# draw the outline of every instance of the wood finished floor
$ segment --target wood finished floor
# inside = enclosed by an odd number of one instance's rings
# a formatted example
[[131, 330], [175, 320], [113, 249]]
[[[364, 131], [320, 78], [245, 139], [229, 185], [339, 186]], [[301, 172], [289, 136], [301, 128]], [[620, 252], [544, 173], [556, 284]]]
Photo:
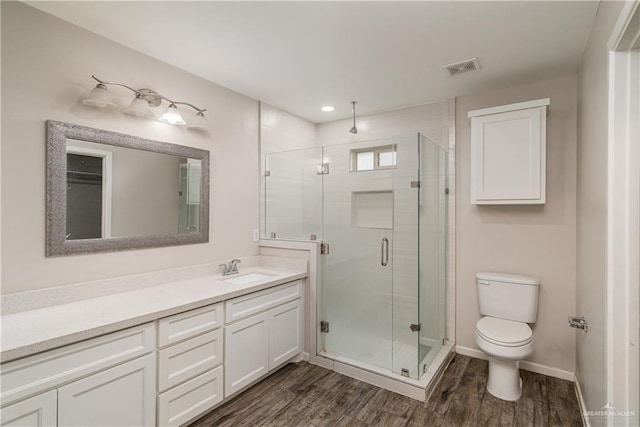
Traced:
[[583, 426], [573, 383], [555, 378], [521, 370], [523, 382], [523, 395], [518, 402], [501, 401], [486, 392], [488, 365], [486, 361], [460, 355], [456, 355], [428, 402], [420, 402], [307, 363], [290, 364], [193, 423], [190, 427], [241, 426], [426, 426]]

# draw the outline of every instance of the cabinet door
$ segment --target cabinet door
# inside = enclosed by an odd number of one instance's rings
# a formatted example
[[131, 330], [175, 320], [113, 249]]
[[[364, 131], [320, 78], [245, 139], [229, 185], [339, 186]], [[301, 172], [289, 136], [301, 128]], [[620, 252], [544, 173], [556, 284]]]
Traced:
[[58, 426], [107, 426], [111, 427], [122, 426], [155, 426], [155, 416], [156, 366], [154, 353], [96, 374], [62, 387], [58, 389]]
[[0, 426], [36, 427], [55, 427], [57, 420], [57, 393], [55, 389], [23, 401], [8, 406], [0, 410]]
[[471, 164], [471, 204], [545, 204], [546, 141], [545, 136], [546, 131], [545, 118], [546, 106], [472, 117]]
[[225, 327], [225, 355], [224, 359], [225, 373], [225, 398], [236, 392], [266, 374], [269, 370], [269, 346], [268, 313], [263, 313]]
[[298, 354], [303, 350], [303, 332], [302, 299], [297, 300], [273, 309], [269, 312], [269, 339], [270, 343], [269, 348], [270, 357], [269, 364], [269, 368], [273, 369]]

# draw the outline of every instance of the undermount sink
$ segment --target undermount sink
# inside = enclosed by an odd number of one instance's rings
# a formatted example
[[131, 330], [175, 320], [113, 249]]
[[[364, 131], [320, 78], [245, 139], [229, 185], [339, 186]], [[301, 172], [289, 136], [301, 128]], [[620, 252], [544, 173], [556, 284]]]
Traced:
[[241, 285], [260, 281], [268, 279], [276, 275], [273, 274], [263, 273], [253, 272], [254, 273], [249, 273], [242, 275], [231, 277], [224, 277], [221, 279], [228, 283]]

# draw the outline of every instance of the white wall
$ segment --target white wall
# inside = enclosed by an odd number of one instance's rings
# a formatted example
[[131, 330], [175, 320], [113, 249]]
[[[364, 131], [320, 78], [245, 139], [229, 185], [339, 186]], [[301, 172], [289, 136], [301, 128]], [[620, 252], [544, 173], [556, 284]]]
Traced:
[[[575, 333], [567, 324], [567, 316], [575, 314], [576, 175], [576, 139], [577, 79], [575, 75], [464, 97], [456, 98], [456, 181], [456, 216], [457, 254], [456, 277], [457, 345], [476, 348], [474, 337], [475, 325], [480, 317], [477, 302], [475, 274], [481, 271], [490, 271], [522, 274], [537, 277], [541, 280], [538, 320], [534, 327], [535, 351], [529, 361], [572, 373], [575, 367]], [[480, 206], [470, 204], [470, 121], [466, 114], [470, 110], [537, 99], [551, 97], [547, 118], [547, 204], [535, 206]]]
[[[606, 312], [607, 290], [607, 194], [608, 86], [607, 41], [624, 2], [601, 2], [583, 57], [581, 68], [578, 75], [579, 91], [578, 114], [578, 130], [579, 142], [577, 156], [577, 285], [576, 294], [577, 314], [586, 316], [589, 326], [589, 333], [577, 332], [577, 360], [576, 373], [585, 401], [586, 410], [598, 410], [607, 403], [606, 364]], [[617, 408], [624, 411], [628, 408]]]
[[[258, 102], [72, 25], [18, 2], [2, 2], [2, 135], [2, 293], [9, 293], [204, 263], [214, 260], [258, 254], [257, 245], [252, 242], [252, 229], [257, 228], [259, 219]], [[45, 258], [45, 122], [47, 118], [204, 149], [211, 150], [210, 242], [203, 244], [89, 255]], [[213, 129], [210, 133], [201, 133], [153, 121], [140, 121], [114, 110], [106, 111], [83, 106], [80, 101], [93, 86], [91, 73], [103, 79], [121, 81], [136, 87], [150, 87], [166, 95], [209, 109], [206, 114]], [[116, 88], [113, 92], [122, 96], [122, 103], [130, 102], [130, 92]]]

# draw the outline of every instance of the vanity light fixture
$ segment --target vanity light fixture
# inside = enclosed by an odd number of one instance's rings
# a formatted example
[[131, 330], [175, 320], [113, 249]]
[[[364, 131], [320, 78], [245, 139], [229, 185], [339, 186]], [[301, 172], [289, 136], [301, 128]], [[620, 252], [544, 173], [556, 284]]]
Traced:
[[103, 108], [107, 106], [115, 106], [115, 103], [111, 100], [111, 95], [107, 89], [106, 84], [100, 83], [94, 88], [93, 88], [88, 97], [82, 101], [83, 104], [99, 108]]
[[179, 111], [175, 103], [171, 103], [168, 107], [165, 113], [158, 118], [158, 121], [171, 124], [184, 125], [186, 124]]
[[[135, 93], [135, 96], [127, 108], [122, 109], [123, 113], [143, 118], [152, 118], [156, 117], [150, 107], [155, 107], [160, 106], [163, 100], [167, 101], [169, 105], [165, 113], [157, 119], [161, 122], [178, 125], [183, 125], [187, 124], [187, 128], [199, 130], [211, 130], [204, 115], [205, 109], [201, 109], [189, 103], [170, 99], [150, 89], [135, 89], [119, 82], [103, 81], [92, 74], [92, 78], [98, 82], [97, 86], [90, 92], [89, 96], [81, 102], [85, 105], [100, 108], [117, 105], [112, 101], [111, 93], [107, 90], [107, 85], [115, 85], [124, 87]], [[186, 123], [177, 107], [179, 105], [184, 105], [189, 107], [196, 111], [195, 116], [189, 124]]]
[[142, 95], [137, 94], [130, 104], [127, 108], [123, 109], [123, 113], [136, 116], [136, 117], [149, 118], [156, 118], [153, 112], [150, 108], [148, 103], [144, 100]]
[[188, 127], [192, 129], [204, 130], [208, 130], [209, 126], [204, 115], [202, 111], [198, 111], [195, 116], [192, 120]]

